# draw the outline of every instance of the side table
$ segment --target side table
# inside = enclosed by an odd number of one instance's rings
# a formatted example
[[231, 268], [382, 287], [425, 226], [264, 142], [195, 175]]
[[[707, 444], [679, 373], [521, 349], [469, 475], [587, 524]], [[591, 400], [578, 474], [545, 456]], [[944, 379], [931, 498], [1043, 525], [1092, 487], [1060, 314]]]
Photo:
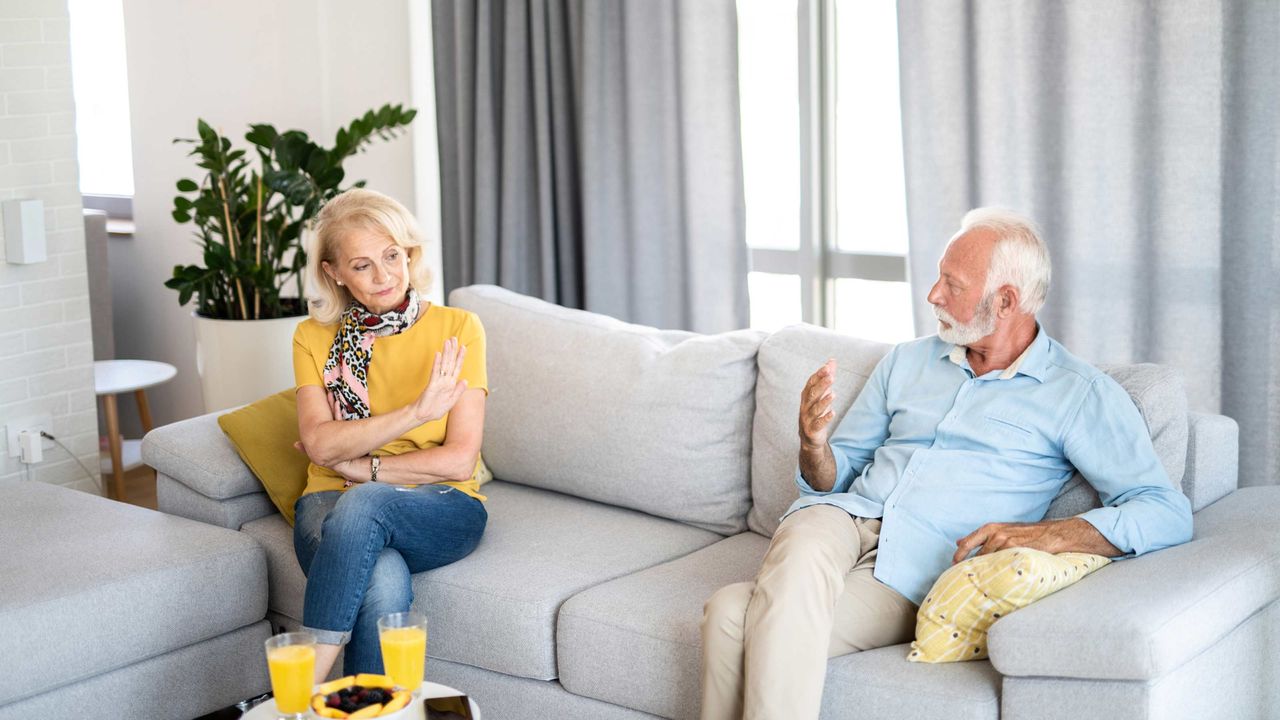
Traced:
[[175, 376], [177, 371], [175, 367], [167, 363], [141, 360], [106, 360], [94, 362], [95, 392], [102, 400], [107, 425], [109, 444], [109, 467], [107, 458], [101, 458], [101, 472], [112, 474], [112, 485], [107, 494], [117, 500], [123, 499], [123, 477], [125, 472], [141, 465], [140, 440], [121, 441], [116, 394], [134, 392], [144, 432], [148, 432], [154, 427], [144, 389], [167, 382]]

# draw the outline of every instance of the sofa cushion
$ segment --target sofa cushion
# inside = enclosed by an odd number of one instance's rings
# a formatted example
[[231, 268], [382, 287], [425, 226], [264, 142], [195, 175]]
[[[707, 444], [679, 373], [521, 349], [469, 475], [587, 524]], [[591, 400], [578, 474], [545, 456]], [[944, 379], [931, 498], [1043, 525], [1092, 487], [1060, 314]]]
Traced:
[[1182, 489], [1186, 465], [1189, 426], [1187, 400], [1179, 375], [1170, 367], [1148, 363], [1127, 365], [1100, 365], [1099, 367], [1125, 389], [1139, 410], [1150, 432], [1154, 448], [1169, 477], [1172, 487]]
[[864, 340], [811, 325], [795, 325], [783, 329], [769, 336], [760, 347], [758, 358], [759, 372], [756, 388], [754, 421], [752, 430], [751, 485], [753, 503], [748, 520], [751, 530], [772, 537], [784, 512], [799, 495], [794, 481], [799, 447], [798, 420], [800, 393], [809, 377], [829, 358], [837, 359], [834, 412], [837, 419], [843, 417], [879, 361], [892, 347], [886, 344]]
[[602, 700], [665, 717], [696, 717], [700, 701], [700, 624], [706, 600], [721, 586], [754, 578], [770, 540], [750, 531], [721, 541], [686, 556], [588, 589], [568, 600], [561, 609], [556, 638], [561, 684], [572, 693]]
[[750, 330], [707, 336], [633, 325], [596, 314], [568, 309], [491, 286], [473, 286], [453, 291], [450, 304], [475, 312], [484, 323], [488, 339], [490, 393], [487, 403], [483, 455], [496, 477], [669, 518], [727, 535], [743, 531], [750, 502], [749, 475], [757, 349], [764, 334]]
[[[795, 325], [769, 336], [760, 347], [752, 453], [752, 483], [753, 505], [748, 518], [750, 529], [770, 536], [775, 531], [783, 513], [798, 496], [794, 481], [799, 443], [797, 424], [800, 392], [809, 376], [829, 357], [837, 358], [835, 422], [842, 418], [889, 345], [871, 342], [808, 325]], [[1152, 436], [1153, 445], [1174, 486], [1181, 488], [1186, 466], [1188, 442], [1188, 418], [1186, 397], [1176, 372], [1167, 367], [1151, 364], [1100, 366], [1127, 391], [1141, 413]], [[1078, 472], [1063, 487], [1045, 515], [1050, 518], [1069, 517], [1101, 505], [1097, 494]]]
[[233, 631], [264, 619], [267, 597], [264, 553], [251, 539], [235, 532], [47, 484], [0, 480], [0, 573], [6, 589], [0, 595], [0, 624], [4, 629], [4, 652], [0, 654], [0, 704], [9, 703]]
[[821, 714], [821, 720], [967, 720], [997, 720], [1000, 716], [1001, 675], [986, 661], [938, 664], [909, 663], [904, 659], [909, 645], [901, 644], [832, 658], [828, 663]]
[[[756, 533], [746, 533], [724, 540], [685, 557], [603, 584], [572, 597], [562, 608], [557, 640], [563, 686], [572, 692], [666, 717], [695, 719], [699, 713], [701, 645], [699, 626], [705, 601], [719, 586], [753, 579], [770, 541]], [[867, 718], [998, 718], [1000, 677], [986, 661], [940, 666], [923, 666], [905, 661], [906, 644], [833, 658], [828, 665], [821, 717], [860, 720]]]
[[[478, 549], [460, 562], [413, 576], [414, 609], [425, 613], [430, 621], [429, 656], [529, 678], [548, 680], [557, 676], [555, 638], [557, 614], [564, 601], [587, 588], [682, 556], [721, 539], [714, 533], [645, 514], [497, 480], [485, 486], [489, 523]], [[246, 523], [243, 530], [261, 542], [268, 554], [271, 572], [271, 610], [285, 616], [300, 620], [305, 582], [294, 555], [291, 530], [279, 515]]]

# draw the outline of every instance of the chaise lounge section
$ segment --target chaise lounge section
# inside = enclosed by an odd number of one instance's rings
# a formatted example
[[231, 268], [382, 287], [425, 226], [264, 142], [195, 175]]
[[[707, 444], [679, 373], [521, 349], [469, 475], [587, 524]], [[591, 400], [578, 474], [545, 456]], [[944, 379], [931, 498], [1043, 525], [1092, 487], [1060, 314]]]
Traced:
[[0, 719], [17, 720], [36, 718], [193, 718], [270, 689], [261, 648], [271, 629], [265, 618], [267, 603], [267, 558], [260, 545], [244, 534], [42, 483], [0, 480], [0, 547], [0, 575], [5, 581], [0, 598]]

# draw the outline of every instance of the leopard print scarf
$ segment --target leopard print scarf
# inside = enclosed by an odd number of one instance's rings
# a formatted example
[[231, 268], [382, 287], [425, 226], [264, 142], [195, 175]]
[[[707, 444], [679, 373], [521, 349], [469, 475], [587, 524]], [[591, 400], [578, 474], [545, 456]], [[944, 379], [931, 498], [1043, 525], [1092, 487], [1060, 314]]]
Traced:
[[404, 303], [382, 314], [372, 313], [354, 299], [340, 318], [340, 325], [324, 365], [323, 380], [332, 400], [336, 400], [343, 420], [368, 418], [371, 414], [368, 390], [368, 373], [375, 338], [406, 332], [419, 317], [420, 307], [417, 292], [411, 286]]

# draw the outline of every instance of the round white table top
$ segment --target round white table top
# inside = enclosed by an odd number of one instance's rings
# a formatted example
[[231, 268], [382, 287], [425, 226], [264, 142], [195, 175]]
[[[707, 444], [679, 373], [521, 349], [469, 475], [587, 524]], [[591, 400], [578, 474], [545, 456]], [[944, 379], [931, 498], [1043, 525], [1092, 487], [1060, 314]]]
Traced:
[[[410, 720], [424, 720], [425, 712], [422, 699], [462, 695], [463, 693], [451, 687], [436, 683], [425, 681], [420, 689], [420, 697], [415, 699], [405, 710], [409, 711], [405, 717]], [[269, 699], [243, 715], [240, 720], [275, 720], [278, 716], [274, 699]], [[468, 698], [474, 720], [481, 720], [480, 712], [475, 700]], [[307, 717], [313, 717], [314, 713], [309, 713]]]
[[177, 371], [175, 367], [167, 363], [142, 360], [106, 360], [94, 362], [95, 390], [97, 395], [117, 394], [143, 389], [164, 383], [173, 378]]

